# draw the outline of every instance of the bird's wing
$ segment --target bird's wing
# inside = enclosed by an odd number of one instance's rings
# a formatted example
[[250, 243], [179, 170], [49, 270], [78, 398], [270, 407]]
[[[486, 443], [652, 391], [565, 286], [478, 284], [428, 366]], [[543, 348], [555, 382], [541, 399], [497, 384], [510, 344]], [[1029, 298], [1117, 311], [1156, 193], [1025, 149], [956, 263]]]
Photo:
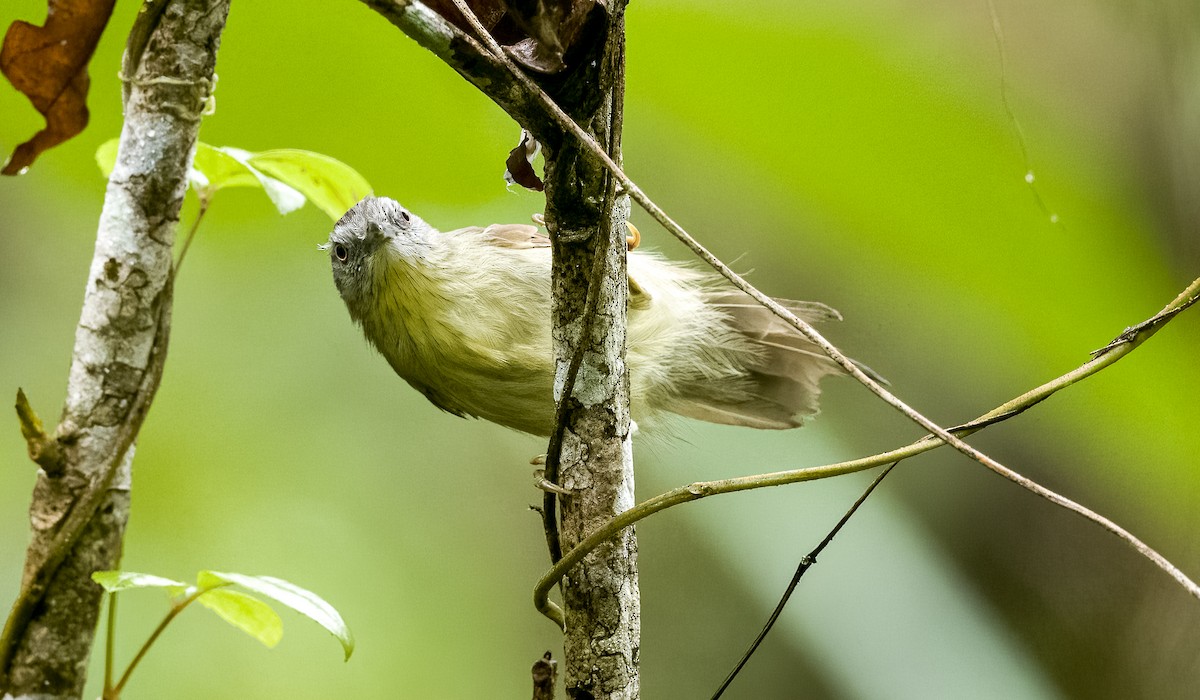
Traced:
[[[486, 242], [499, 248], [514, 249], [546, 248], [550, 246], [550, 239], [535, 226], [522, 224], [493, 224], [483, 228], [475, 227], [460, 230], [460, 233], [468, 233], [478, 235]], [[648, 307], [652, 298], [633, 278], [629, 276], [629, 305], [635, 309], [643, 309]]]
[[[762, 429], [786, 429], [800, 426], [804, 418], [817, 412], [820, 380], [825, 376], [837, 373], [840, 369], [822, 350], [749, 296], [738, 290], [720, 288], [706, 291], [705, 303], [722, 314], [724, 327], [743, 336], [748, 343], [741, 351], [729, 353], [728, 359], [740, 369], [735, 375], [716, 380], [707, 377], [680, 385], [668, 410], [686, 416], [715, 423], [745, 426]], [[775, 299], [777, 303], [810, 323], [840, 319], [840, 315], [833, 309], [820, 303]], [[739, 344], [726, 337], [721, 348], [736, 349]]]
[[536, 226], [523, 224], [493, 224], [481, 229], [475, 229], [483, 240], [499, 248], [518, 249], [543, 248], [550, 246], [550, 241], [547, 235], [541, 232]]

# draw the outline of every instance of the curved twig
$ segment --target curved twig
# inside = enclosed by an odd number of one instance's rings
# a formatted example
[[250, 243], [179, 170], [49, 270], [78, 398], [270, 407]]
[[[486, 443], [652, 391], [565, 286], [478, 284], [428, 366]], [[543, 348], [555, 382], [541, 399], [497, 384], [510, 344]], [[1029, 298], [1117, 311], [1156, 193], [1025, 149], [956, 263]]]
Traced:
[[[662, 510], [709, 496], [838, 476], [909, 458], [946, 444], [939, 437], [927, 436], [909, 445], [876, 455], [828, 465], [704, 482], [697, 482], [659, 494], [626, 511], [586, 538], [540, 579], [534, 591], [534, 604], [537, 609], [557, 624], [562, 624], [562, 612], [548, 598], [549, 591], [586, 554], [622, 529]], [[1127, 330], [1095, 357], [1074, 370], [1013, 399], [972, 421], [952, 430], [965, 436], [1014, 416], [1043, 401], [1055, 393], [1102, 370], [1128, 354], [1184, 309], [1200, 300], [1200, 279], [1197, 279], [1160, 312], [1150, 319]], [[1154, 550], [1113, 522], [1064, 497], [1016, 474], [1015, 482], [1100, 525], [1123, 540], [1166, 572], [1194, 597], [1200, 599], [1200, 587]]]
[[[1106, 528], [1162, 568], [1193, 595], [1200, 599], [1200, 587], [1141, 541], [1111, 521], [1013, 471], [969, 445], [915, 410], [870, 377], [807, 323], [755, 288], [699, 243], [641, 190], [589, 135], [527, 75], [509, 59], [494, 38], [484, 31], [480, 36], [488, 48], [484, 52], [475, 41], [426, 8], [418, 18], [413, 7], [424, 7], [419, 3], [399, 3], [382, 0], [363, 0], [467, 77], [519, 121], [531, 114], [531, 102], [539, 102], [557, 125], [577, 138], [620, 182], [625, 193], [702, 260], [740, 290], [758, 302], [820, 348], [846, 372], [885, 402], [934, 435], [915, 444], [931, 449], [944, 443], [1011, 481]], [[844, 473], [880, 464], [889, 460], [868, 463], [858, 460], [837, 465], [749, 478], [753, 485], [745, 485], [739, 480], [728, 480], [739, 490], [835, 475], [831, 473], [814, 474], [827, 470]], [[684, 486], [682, 495], [672, 492], [653, 499], [614, 519], [609, 526], [621, 523], [620, 528], [665, 507], [722, 491], [692, 493]], [[494, 78], [497, 68], [503, 68], [529, 95], [516, 98], [514, 84], [506, 78], [491, 88], [477, 76], [470, 74], [469, 60], [448, 50], [456, 37], [465, 40], [453, 46], [476, 53], [476, 58], [485, 62], [487, 71]], [[555, 615], [544, 598], [543, 579], [534, 595], [538, 608], [561, 624], [561, 610]], [[549, 574], [555, 582], [575, 562], [569, 553]], [[663, 500], [672, 494], [680, 500], [667, 504]], [[535, 122], [544, 129], [545, 119], [539, 114]], [[643, 506], [655, 508], [651, 512], [640, 513]], [[576, 550], [593, 541], [589, 536]], [[778, 481], [779, 474], [792, 476]]]
[[[507, 56], [500, 45], [482, 26], [468, 7], [464, 13], [494, 58], [506, 67], [516, 80], [541, 102], [559, 126], [574, 136], [616, 177], [630, 197], [695, 254], [733, 285], [786, 322], [838, 364], [848, 373], [884, 401], [959, 451], [999, 473], [1011, 472], [991, 458], [955, 437], [949, 432], [908, 405], [867, 374], [809, 324], [746, 281], [686, 231], [640, 189], [585, 130], [561, 109], [554, 100]], [[462, 9], [461, 0], [455, 2]]]

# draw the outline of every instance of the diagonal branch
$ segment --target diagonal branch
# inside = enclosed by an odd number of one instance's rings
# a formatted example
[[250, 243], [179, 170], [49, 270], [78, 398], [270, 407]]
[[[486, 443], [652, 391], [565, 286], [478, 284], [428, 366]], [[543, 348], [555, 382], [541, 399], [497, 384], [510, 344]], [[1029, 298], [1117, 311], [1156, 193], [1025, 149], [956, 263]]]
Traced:
[[627, 194], [675, 237], [728, 281], [787, 323], [807, 339], [817, 345], [849, 374], [884, 401], [960, 452], [1007, 478], [1013, 478], [1015, 473], [953, 435], [903, 402], [865, 372], [810, 325], [745, 280], [694, 238], [642, 191], [609, 156], [606, 151], [539, 86], [506, 56], [494, 39], [485, 32], [483, 36], [493, 54], [520, 84], [540, 101], [558, 125], [571, 134], [618, 179]]
[[[852, 473], [913, 457], [946, 444], [937, 437], [927, 436], [906, 446], [873, 456], [827, 465], [705, 482], [697, 482], [654, 496], [622, 514], [591, 534], [540, 579], [534, 591], [534, 607], [560, 625], [562, 613], [548, 598], [549, 592], [591, 548], [598, 546], [620, 530], [662, 510], [709, 496], [814, 480]], [[1055, 393], [1099, 372], [1133, 351], [1183, 310], [1200, 301], [1200, 279], [1197, 279], [1154, 317], [1123, 332], [1108, 349], [1074, 370], [1017, 397], [970, 422], [952, 429], [956, 433], [968, 435], [1017, 415], [1048, 398]], [[1084, 517], [1116, 535], [1169, 575], [1191, 595], [1200, 599], [1200, 587], [1161, 555], [1118, 525], [1086, 508], [1017, 474], [1015, 482]]]
[[[703, 246], [645, 194], [592, 137], [558, 106], [538, 84], [511, 61], [485, 31], [481, 36], [492, 51], [484, 51], [475, 43], [458, 41], [457, 46], [477, 53], [475, 58], [486, 62], [489, 71], [494, 71], [498, 62], [527, 94], [518, 98], [512, 80], [503, 80], [495, 90], [472, 79], [485, 93], [521, 122], [521, 118], [510, 106], [528, 116], [533, 101], [539, 102], [557, 125], [571, 134], [612, 173], [628, 195], [695, 254], [736, 287], [754, 299], [819, 347], [848, 373], [882, 400], [930, 432], [934, 438], [925, 438], [908, 447], [923, 446], [918, 452], [947, 444], [996, 473], [1057, 504], [1081, 515], [1121, 538], [1169, 574], [1194, 595], [1200, 598], [1200, 588], [1160, 555], [1115, 523], [1011, 470], [973, 447], [913, 409], [864, 372], [812, 327], [751, 285]], [[436, 47], [445, 42], [431, 40], [430, 35], [451, 36], [458, 32], [435, 13], [427, 11], [421, 14], [414, 10], [421, 3], [380, 0], [363, 0], [423, 45]], [[892, 461], [890, 457], [882, 461], [860, 460], [822, 468], [748, 478], [748, 485], [738, 480], [728, 480], [735, 490], [816, 478], [859, 469]], [[537, 607], [561, 624], [561, 613], [545, 599], [544, 582], [556, 572], [555, 582], [571, 567], [569, 554], [544, 578], [535, 594]], [[669, 502], [652, 499], [642, 506], [657, 505], [653, 511], [722, 491], [708, 491], [699, 483], [671, 496], [682, 500]], [[462, 74], [470, 61], [459, 54], [438, 53]], [[628, 525], [650, 513], [634, 517], [630, 511], [614, 519]], [[526, 124], [536, 136], [545, 125], [540, 118], [536, 123]], [[778, 481], [771, 478], [788, 474], [795, 476]], [[987, 417], [990, 422], [1001, 418], [998, 413]], [[418, 13], [424, 22], [411, 21]], [[580, 547], [594, 540], [590, 536]], [[1126, 342], [1119, 338], [1116, 345]], [[1159, 324], [1150, 326], [1152, 332]]]
[[[961, 453], [1010, 480], [1031, 482], [955, 436], [908, 405], [867, 374], [809, 324], [750, 284], [701, 244], [644, 193], [624, 172], [586, 130], [565, 113], [546, 92], [507, 57], [494, 39], [484, 31], [483, 36], [492, 52], [483, 51], [476, 43], [469, 46], [473, 50], [480, 51], [488, 62], [489, 70], [498, 60], [520, 86], [539, 102], [561, 128], [571, 134], [614, 175], [629, 196], [695, 254], [737, 288], [765, 307], [817, 346], [849, 374], [882, 400]], [[429, 42], [428, 26], [410, 21], [401, 23], [399, 18], [391, 20], [407, 33], [417, 32]], [[503, 90], [496, 93], [485, 89], [485, 93], [503, 107], [511, 102], [512, 85], [506, 80]], [[449, 23], [437, 17], [443, 27], [442, 33], [450, 34]], [[407, 5], [405, 16], [413, 14], [412, 7], [420, 7], [420, 2]], [[377, 9], [378, 1], [363, 0]], [[520, 101], [521, 108], [527, 110], [529, 106], [527, 101]], [[538, 129], [528, 126], [536, 135]]]
[[433, 9], [416, 0], [362, 0], [363, 3], [380, 14], [409, 37], [443, 61], [542, 141], [559, 128], [546, 112], [534, 94], [513, 77], [503, 61], [481, 46], [478, 41], [447, 21]]

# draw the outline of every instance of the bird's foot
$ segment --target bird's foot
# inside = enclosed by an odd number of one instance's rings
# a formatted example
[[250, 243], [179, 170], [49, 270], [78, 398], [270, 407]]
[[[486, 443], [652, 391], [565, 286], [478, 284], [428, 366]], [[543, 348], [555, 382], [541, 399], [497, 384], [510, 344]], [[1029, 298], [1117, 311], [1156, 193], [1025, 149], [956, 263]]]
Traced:
[[635, 225], [627, 221], [626, 226], [629, 232], [626, 238], [627, 242], [627, 250], [631, 251], [637, 248], [640, 244], [641, 236], [640, 232]]
[[545, 478], [545, 473], [543, 469], [538, 469], [533, 472], [535, 487], [544, 491], [557, 494], [561, 496], [570, 496], [575, 495], [573, 491], [552, 482]]

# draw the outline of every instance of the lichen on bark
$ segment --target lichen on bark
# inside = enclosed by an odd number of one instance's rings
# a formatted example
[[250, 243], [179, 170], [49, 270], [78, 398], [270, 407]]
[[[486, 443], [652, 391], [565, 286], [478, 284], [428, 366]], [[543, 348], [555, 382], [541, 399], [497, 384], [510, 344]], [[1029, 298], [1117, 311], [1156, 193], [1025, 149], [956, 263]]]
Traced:
[[6, 697], [78, 698], [82, 693], [103, 590], [89, 578], [94, 571], [116, 568], [129, 509], [129, 479], [134, 440], [154, 393], [165, 355], [170, 316], [173, 242], [201, 117], [212, 87], [216, 56], [230, 0], [173, 0], [163, 10], [132, 75], [126, 75], [129, 96], [116, 164], [108, 182], [73, 352], [65, 406], [55, 435], [62, 452], [62, 475], [39, 474], [30, 509], [33, 536], [27, 552], [21, 592], [5, 627], [0, 685]]

